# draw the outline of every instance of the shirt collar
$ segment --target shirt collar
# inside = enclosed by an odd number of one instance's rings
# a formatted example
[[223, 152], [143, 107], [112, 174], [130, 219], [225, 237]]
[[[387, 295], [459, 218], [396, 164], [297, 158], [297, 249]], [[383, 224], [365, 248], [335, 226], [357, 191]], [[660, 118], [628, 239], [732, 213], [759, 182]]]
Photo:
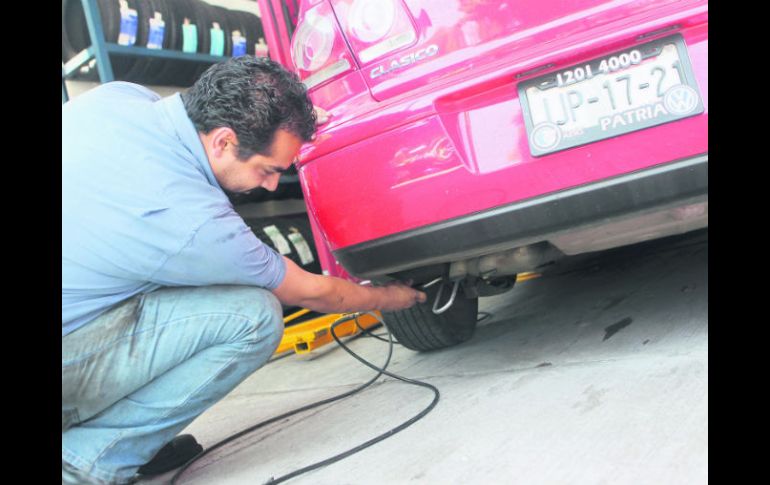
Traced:
[[192, 154], [197, 166], [202, 170], [210, 184], [218, 189], [222, 189], [215, 177], [196, 129], [186, 112], [180, 93], [175, 94], [158, 100], [157, 105], [166, 116], [176, 136], [189, 151]]

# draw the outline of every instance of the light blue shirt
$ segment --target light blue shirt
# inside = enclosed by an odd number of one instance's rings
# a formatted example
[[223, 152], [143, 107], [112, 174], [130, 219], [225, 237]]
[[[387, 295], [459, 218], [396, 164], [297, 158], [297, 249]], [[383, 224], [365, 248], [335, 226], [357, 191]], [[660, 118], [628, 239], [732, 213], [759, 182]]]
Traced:
[[285, 262], [279, 254], [259, 240], [236, 212], [214, 176], [196, 129], [188, 117], [179, 94], [164, 98], [141, 86], [123, 82], [103, 84], [62, 106], [62, 336], [72, 332], [118, 303], [140, 293], [146, 293], [163, 286], [201, 286], [221, 284], [251, 285], [274, 290], [282, 281], [286, 270]]

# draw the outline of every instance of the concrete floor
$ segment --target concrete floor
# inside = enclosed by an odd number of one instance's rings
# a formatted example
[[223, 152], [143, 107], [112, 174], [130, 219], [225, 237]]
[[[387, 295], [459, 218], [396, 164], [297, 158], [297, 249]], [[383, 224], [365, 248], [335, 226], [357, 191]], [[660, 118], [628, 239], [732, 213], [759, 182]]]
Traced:
[[[708, 482], [708, 231], [571, 259], [552, 267], [542, 277], [519, 283], [511, 292], [481, 300], [480, 309], [493, 315], [481, 323], [474, 338], [461, 346], [430, 353], [418, 353], [396, 346], [390, 371], [431, 382], [441, 390], [441, 400], [429, 415], [405, 430], [345, 460], [294, 479], [289, 483], [334, 485], [347, 484], [695, 484]], [[388, 379], [358, 395], [268, 427], [205, 456], [185, 472], [180, 484], [258, 484], [358, 445], [414, 416], [432, 400], [430, 391]], [[347, 391], [374, 375], [334, 344], [307, 354], [273, 360], [187, 428], [205, 447], [260, 421], [311, 402]], [[352, 340], [350, 347], [375, 363], [384, 363], [388, 345], [370, 338]], [[146, 485], [166, 483], [172, 473], [141, 482]]]

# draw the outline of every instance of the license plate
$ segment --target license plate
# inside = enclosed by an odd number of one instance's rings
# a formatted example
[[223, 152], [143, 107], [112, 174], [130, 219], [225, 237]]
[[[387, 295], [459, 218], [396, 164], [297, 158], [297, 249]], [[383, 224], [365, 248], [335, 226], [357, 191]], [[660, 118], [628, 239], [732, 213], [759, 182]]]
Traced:
[[590, 143], [703, 113], [704, 108], [682, 36], [678, 34], [638, 46], [520, 83], [518, 87], [531, 154], [539, 156]]

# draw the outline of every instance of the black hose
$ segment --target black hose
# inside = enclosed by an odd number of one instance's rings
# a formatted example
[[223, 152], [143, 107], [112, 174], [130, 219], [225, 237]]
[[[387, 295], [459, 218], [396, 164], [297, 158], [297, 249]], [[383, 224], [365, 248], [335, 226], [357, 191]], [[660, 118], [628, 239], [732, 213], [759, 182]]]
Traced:
[[[283, 482], [312, 470], [320, 468], [339, 461], [375, 444], [401, 431], [414, 423], [429, 413], [436, 405], [440, 397], [439, 390], [433, 385], [420, 381], [411, 379], [391, 373], [386, 370], [391, 360], [393, 349], [392, 334], [388, 328], [389, 344], [388, 356], [383, 367], [377, 367], [356, 354], [341, 342], [335, 331], [338, 325], [353, 318], [357, 320], [359, 313], [351, 316], [343, 316], [332, 324], [330, 330], [332, 336], [339, 346], [361, 363], [377, 371], [376, 375], [364, 384], [352, 390], [339, 395], [310, 404], [269, 419], [252, 426], [229, 437], [204, 450], [179, 469], [172, 478], [170, 484], [174, 485], [187, 468], [199, 459], [214, 450], [232, 441], [267, 425], [281, 420], [301, 412], [348, 397], [361, 391], [375, 382], [380, 376], [384, 374], [406, 383], [428, 388], [433, 391], [434, 397], [430, 404], [421, 412], [404, 423], [353, 448], [324, 460], [307, 466], [275, 478], [271, 477], [266, 483], [275, 484]], [[376, 315], [371, 314], [376, 318], [387, 328], [385, 322]]]

